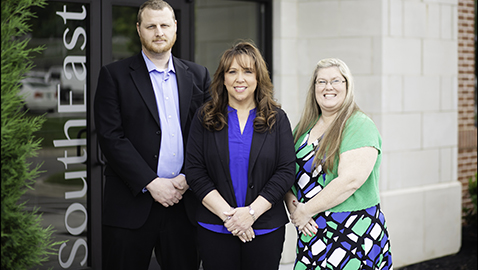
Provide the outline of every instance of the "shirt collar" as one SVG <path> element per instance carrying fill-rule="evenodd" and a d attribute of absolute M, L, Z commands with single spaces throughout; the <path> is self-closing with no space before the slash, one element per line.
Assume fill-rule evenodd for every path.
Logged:
<path fill-rule="evenodd" d="M 228 112 L 235 111 L 233 112 L 237 112 L 237 111 L 236 109 L 232 107 L 228 104 L 227 107 Z M 254 108 L 249 111 L 250 113 L 255 112 L 257 108 L 256 107 Z"/>
<path fill-rule="evenodd" d="M 155 70 L 159 72 L 164 72 L 160 70 L 159 70 L 151 60 L 145 55 L 143 51 L 141 52 L 147 67 L 148 71 L 149 72 L 153 72 L 151 71 Z M 175 70 L 172 59 L 172 53 L 168 61 L 168 67 L 166 71 L 165 69 L 165 73 L 167 73 L 171 72 L 175 73 Z"/>

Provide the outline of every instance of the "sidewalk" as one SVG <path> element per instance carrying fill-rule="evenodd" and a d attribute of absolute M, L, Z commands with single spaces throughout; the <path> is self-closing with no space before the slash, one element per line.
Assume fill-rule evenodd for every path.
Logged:
<path fill-rule="evenodd" d="M 292 270 L 293 268 L 293 263 L 289 264 L 282 264 L 279 266 L 279 270 Z"/>
<path fill-rule="evenodd" d="M 154 255 L 153 257 L 150 264 L 149 270 L 160 270 L 160 268 L 157 263 L 155 257 L 154 259 Z M 280 265 L 278 270 L 292 270 L 293 268 L 293 263 L 289 264 L 282 264 Z M 200 270 L 202 270 L 202 266 L 201 265 Z"/>

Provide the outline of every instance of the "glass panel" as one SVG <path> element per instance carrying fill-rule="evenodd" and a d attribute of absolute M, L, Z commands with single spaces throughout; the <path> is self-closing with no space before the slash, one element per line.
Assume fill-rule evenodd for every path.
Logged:
<path fill-rule="evenodd" d="M 249 40 L 254 42 L 261 51 L 259 31 L 260 27 L 260 4 L 254 2 L 214 0 L 195 0 L 195 62 L 207 67 L 212 77 L 216 70 L 221 56 L 224 51 L 232 46 L 237 40 Z"/>
<path fill-rule="evenodd" d="M 120 60 L 136 54 L 140 52 L 141 48 L 140 40 L 137 33 L 136 26 L 138 7 L 117 6 L 113 6 L 112 9 L 113 18 L 112 41 L 112 51 L 113 61 Z"/>
<path fill-rule="evenodd" d="M 23 81 L 22 91 L 29 94 L 25 104 L 29 115 L 37 115 L 46 113 L 46 121 L 36 136 L 44 138 L 37 157 L 28 159 L 32 166 L 42 163 L 41 173 L 34 186 L 34 190 L 28 190 L 23 198 L 27 203 L 27 209 L 39 208 L 39 212 L 43 214 L 43 223 L 45 227 L 52 225 L 55 231 L 53 235 L 55 241 L 66 241 L 43 265 L 42 269 L 84 269 L 87 265 L 87 223 L 88 217 L 86 199 L 87 184 L 86 179 L 86 123 L 86 98 L 88 31 L 88 4 L 49 2 L 45 8 L 33 10 L 38 16 L 31 20 L 32 30 L 28 37 L 30 38 L 29 47 L 45 46 L 45 50 L 40 54 L 34 55 L 34 68 Z"/>

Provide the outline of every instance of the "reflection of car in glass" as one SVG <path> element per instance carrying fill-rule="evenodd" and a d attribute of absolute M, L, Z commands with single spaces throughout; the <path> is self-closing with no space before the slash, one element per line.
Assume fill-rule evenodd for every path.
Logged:
<path fill-rule="evenodd" d="M 24 99 L 24 105 L 27 109 L 37 111 L 45 111 L 52 112 L 56 110 L 57 104 L 57 97 L 56 86 L 50 83 L 46 83 L 43 79 L 31 77 L 27 77 L 21 81 L 20 91 L 19 93 Z"/>
<path fill-rule="evenodd" d="M 63 66 L 51 66 L 45 76 L 45 80 L 56 84 L 60 84 L 61 98 L 68 100 L 70 91 L 72 93 L 73 99 L 84 99 L 84 93 L 85 81 L 80 80 L 75 76 L 71 66 L 67 66 L 64 71 Z M 68 79 L 65 73 L 71 74 L 71 77 Z"/>

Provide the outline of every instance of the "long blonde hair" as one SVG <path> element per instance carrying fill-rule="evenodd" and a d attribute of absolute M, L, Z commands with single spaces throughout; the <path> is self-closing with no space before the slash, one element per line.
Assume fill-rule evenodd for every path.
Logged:
<path fill-rule="evenodd" d="M 342 105 L 339 109 L 335 118 L 325 132 L 315 156 L 313 166 L 317 167 L 318 163 L 322 165 L 324 172 L 330 171 L 333 167 L 335 159 L 339 157 L 339 151 L 342 139 L 342 135 L 346 122 L 355 112 L 360 111 L 360 108 L 355 104 L 354 89 L 354 81 L 349 68 L 342 60 L 335 58 L 327 58 L 319 61 L 315 68 L 310 82 L 304 110 L 300 119 L 294 131 L 294 142 L 297 143 L 298 139 L 306 132 L 314 126 L 322 112 L 316 100 L 315 84 L 318 72 L 321 68 L 337 67 L 346 81 L 346 94 L 345 99 Z"/>

